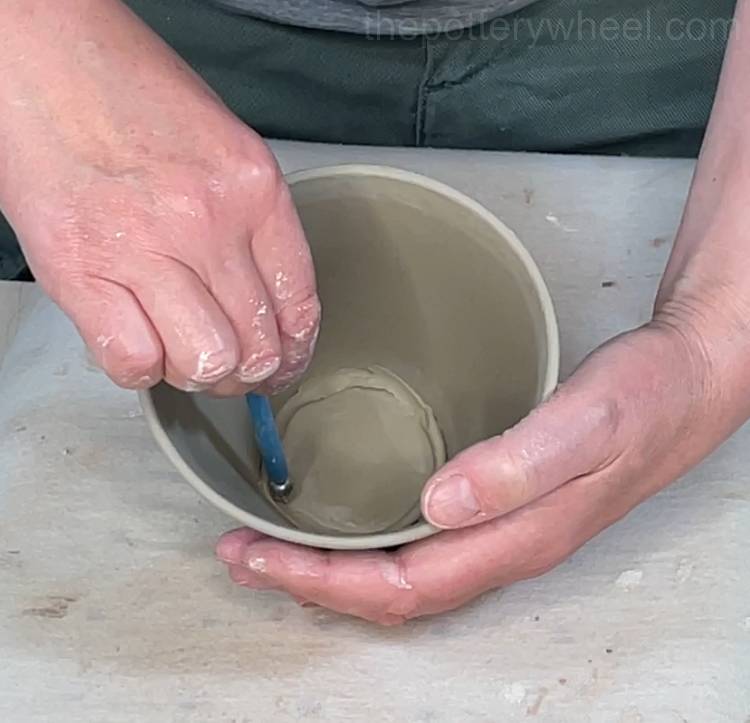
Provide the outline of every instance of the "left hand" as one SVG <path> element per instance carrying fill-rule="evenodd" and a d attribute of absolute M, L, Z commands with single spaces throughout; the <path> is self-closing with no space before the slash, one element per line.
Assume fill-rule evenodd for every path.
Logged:
<path fill-rule="evenodd" d="M 282 589 L 301 602 L 308 602 L 386 625 L 451 610 L 487 591 L 542 574 L 558 565 L 589 540 L 691 468 L 729 436 L 750 414 L 750 394 L 736 374 L 738 351 L 747 352 L 746 331 L 740 332 L 740 319 L 730 320 L 714 299 L 693 300 L 689 303 L 665 302 L 649 325 L 613 340 L 594 352 L 552 398 L 510 431 L 463 451 L 428 482 L 422 500 L 423 512 L 432 523 L 449 531 L 392 552 L 328 552 L 277 541 L 248 530 L 231 531 L 220 540 L 217 553 L 236 583 L 253 589 Z"/>

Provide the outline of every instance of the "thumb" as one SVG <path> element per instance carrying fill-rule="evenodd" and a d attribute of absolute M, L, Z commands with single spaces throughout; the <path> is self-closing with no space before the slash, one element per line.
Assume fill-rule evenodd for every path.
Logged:
<path fill-rule="evenodd" d="M 615 434 L 619 425 L 620 411 L 611 369 L 605 375 L 601 365 L 587 363 L 547 401 L 517 425 L 500 436 L 481 442 L 459 454 L 428 481 L 421 498 L 424 516 L 436 527 L 448 529 L 467 527 L 504 515 L 529 503 L 573 479 L 605 467 L 613 460 Z"/>

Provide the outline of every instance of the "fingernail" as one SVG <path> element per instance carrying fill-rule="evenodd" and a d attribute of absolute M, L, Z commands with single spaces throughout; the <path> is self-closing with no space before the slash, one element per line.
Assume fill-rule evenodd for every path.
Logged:
<path fill-rule="evenodd" d="M 240 367 L 237 371 L 237 375 L 241 382 L 248 384 L 256 384 L 261 382 L 273 375 L 278 369 L 281 363 L 281 359 L 277 356 L 272 357 L 259 360 L 254 360 Z"/>
<path fill-rule="evenodd" d="M 230 535 L 221 538 L 217 544 L 216 551 L 216 558 L 227 564 L 238 565 L 243 563 L 246 546 L 242 541 Z"/>
<path fill-rule="evenodd" d="M 473 493 L 471 484 L 468 479 L 461 475 L 454 475 L 434 485 L 427 493 L 425 501 L 425 513 L 428 519 L 433 525 L 443 528 L 455 528 L 467 523 L 481 511 L 480 505 Z"/>
<path fill-rule="evenodd" d="M 190 381 L 202 384 L 212 384 L 218 381 L 227 375 L 232 369 L 237 360 L 235 355 L 233 361 L 225 349 L 221 349 L 217 351 L 201 351 L 198 356 L 197 368 Z"/>
<path fill-rule="evenodd" d="M 285 308 L 278 315 L 279 326 L 286 335 L 299 342 L 311 341 L 317 337 L 321 314 L 321 307 L 317 296 L 312 296 L 299 304 Z"/>

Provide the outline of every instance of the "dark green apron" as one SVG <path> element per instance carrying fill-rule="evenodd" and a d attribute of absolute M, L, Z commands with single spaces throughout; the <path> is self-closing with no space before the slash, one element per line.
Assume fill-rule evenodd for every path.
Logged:
<path fill-rule="evenodd" d="M 692 157 L 698 152 L 712 103 L 735 2 L 726 0 L 542 0 L 510 16 L 465 31 L 408 38 L 375 38 L 287 27 L 227 13 L 199 0 L 126 0 L 129 4 L 206 79 L 236 113 L 265 137 L 341 143 Z M 20 273 L 24 265 L 9 229 L 0 224 L 0 278 L 11 278 Z"/>

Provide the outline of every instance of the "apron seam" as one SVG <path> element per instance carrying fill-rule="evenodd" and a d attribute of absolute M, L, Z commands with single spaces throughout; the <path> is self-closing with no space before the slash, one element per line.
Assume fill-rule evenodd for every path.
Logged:
<path fill-rule="evenodd" d="M 426 116 L 427 112 L 427 107 L 430 91 L 430 81 L 433 73 L 434 59 L 433 47 L 430 39 L 428 35 L 422 36 L 423 58 L 423 71 L 421 80 L 417 88 L 417 98 L 414 141 L 417 147 L 425 146 L 427 130 L 427 120 Z"/>

